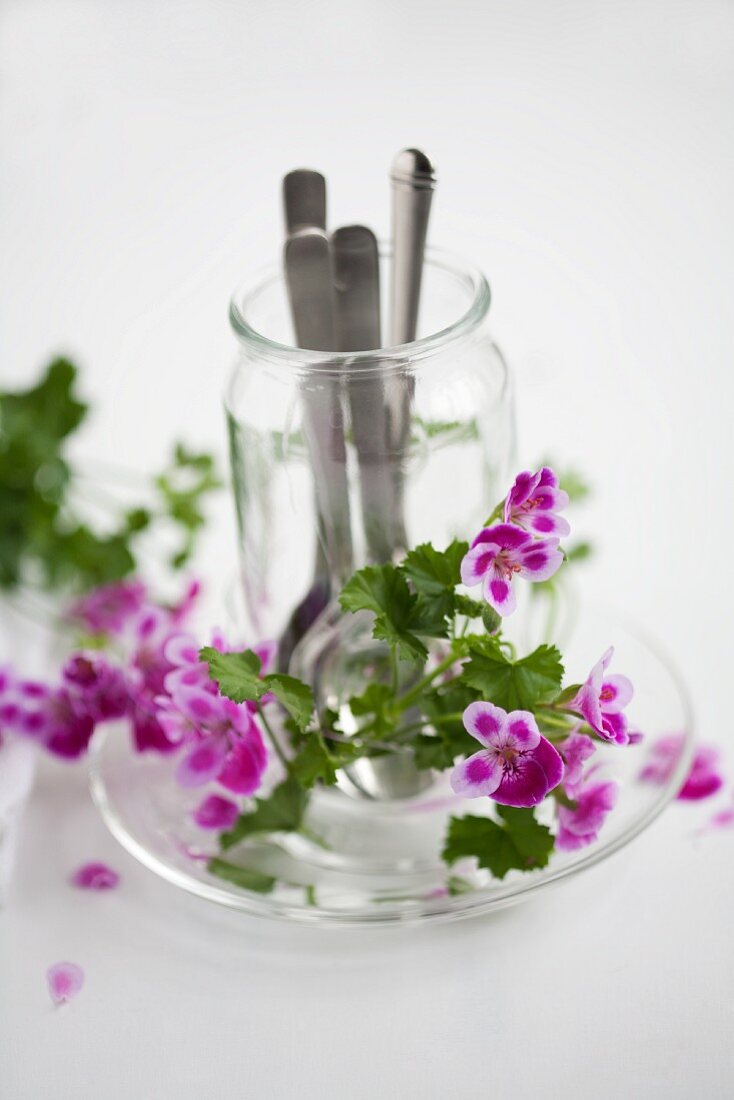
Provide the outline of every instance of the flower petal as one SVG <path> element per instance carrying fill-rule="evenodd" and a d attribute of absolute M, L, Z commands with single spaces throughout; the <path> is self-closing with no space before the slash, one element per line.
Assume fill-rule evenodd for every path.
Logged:
<path fill-rule="evenodd" d="M 251 796 L 260 787 L 267 762 L 267 752 L 257 727 L 253 724 L 251 733 L 235 743 L 227 755 L 223 765 L 217 776 L 217 781 L 224 787 L 234 793 Z"/>
<path fill-rule="evenodd" d="M 634 694 L 634 689 L 630 680 L 625 675 L 613 674 L 603 679 L 600 694 L 600 698 L 602 709 L 605 713 L 617 713 L 623 710 L 630 702 Z"/>
<path fill-rule="evenodd" d="M 213 780 L 218 776 L 225 762 L 227 754 L 227 746 L 223 737 L 208 737 L 204 740 L 199 742 L 182 757 L 176 770 L 176 779 L 183 788 L 195 788 Z"/>
<path fill-rule="evenodd" d="M 563 562 L 563 554 L 558 548 L 558 539 L 554 538 L 547 539 L 538 539 L 526 548 L 522 548 L 518 551 L 516 559 L 520 567 L 520 575 L 532 581 L 545 581 L 555 574 Z"/>
<path fill-rule="evenodd" d="M 504 729 L 508 713 L 501 708 L 485 701 L 477 701 L 468 705 L 463 713 L 462 720 L 467 731 L 479 742 L 486 747 L 491 747 L 497 744 Z"/>
<path fill-rule="evenodd" d="M 471 545 L 473 549 L 482 544 L 492 545 L 504 549 L 516 549 L 531 545 L 533 541 L 532 536 L 513 523 L 501 523 L 484 529 L 476 536 Z"/>
<path fill-rule="evenodd" d="M 186 667 L 199 664 L 198 652 L 200 647 L 194 637 L 185 633 L 173 634 L 163 645 L 163 654 L 166 660 L 171 664 L 178 667 Z"/>
<path fill-rule="evenodd" d="M 450 776 L 450 785 L 456 794 L 467 797 L 493 796 L 502 778 L 502 768 L 493 754 L 483 749 L 454 766 Z"/>
<path fill-rule="evenodd" d="M 538 746 L 534 751 L 520 758 L 512 769 L 506 769 L 501 782 L 491 797 L 500 804 L 518 807 L 531 807 L 540 803 L 552 789 L 559 784 L 563 774 L 563 763 L 557 751 L 549 741 L 541 736 Z"/>
<path fill-rule="evenodd" d="M 200 828 L 220 831 L 231 828 L 239 816 L 239 808 L 235 803 L 216 794 L 209 794 L 191 814 L 192 818 Z"/>
<path fill-rule="evenodd" d="M 516 610 L 516 597 L 510 580 L 505 578 L 495 567 L 486 574 L 483 586 L 483 594 L 487 602 L 496 610 L 498 614 L 504 617 L 508 616 Z"/>
<path fill-rule="evenodd" d="M 460 568 L 461 582 L 469 588 L 481 582 L 491 568 L 496 556 L 498 547 L 494 546 L 481 545 L 469 550 L 462 560 Z"/>
<path fill-rule="evenodd" d="M 508 714 L 505 726 L 506 732 L 510 735 L 515 747 L 521 751 L 527 751 L 535 749 L 539 744 L 541 736 L 534 715 L 527 711 L 517 710 Z"/>
<path fill-rule="evenodd" d="M 79 867 L 70 878 L 70 883 L 77 888 L 101 891 L 112 889 L 118 886 L 121 877 L 116 871 L 102 862 L 90 862 Z"/>
<path fill-rule="evenodd" d="M 68 962 L 60 962 L 48 968 L 46 975 L 50 995 L 55 1005 L 60 1005 L 67 1002 L 79 993 L 84 983 L 84 973 L 81 967 L 76 964 Z"/>

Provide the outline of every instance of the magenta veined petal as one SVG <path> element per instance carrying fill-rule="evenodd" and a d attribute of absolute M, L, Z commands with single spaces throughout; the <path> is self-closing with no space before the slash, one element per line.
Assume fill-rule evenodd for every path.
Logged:
<path fill-rule="evenodd" d="M 501 523 L 484 529 L 476 536 L 471 545 L 472 549 L 484 544 L 492 545 L 502 550 L 514 550 L 533 544 L 532 536 L 513 523 Z"/>
<path fill-rule="evenodd" d="M 231 828 L 239 816 L 239 808 L 233 801 L 216 794 L 209 794 L 191 814 L 192 818 L 200 828 L 220 831 Z"/>
<path fill-rule="evenodd" d="M 454 766 L 450 776 L 450 785 L 455 793 L 464 797 L 493 796 L 502 778 L 502 768 L 496 757 L 492 753 L 485 750 L 481 750 Z"/>
<path fill-rule="evenodd" d="M 486 573 L 483 586 L 483 593 L 486 600 L 501 616 L 506 617 L 513 613 L 516 608 L 516 597 L 510 581 L 501 574 L 495 567 Z"/>
<path fill-rule="evenodd" d="M 547 794 L 559 784 L 563 775 L 563 762 L 557 751 L 551 743 L 541 736 L 537 748 L 519 759 L 514 768 L 505 770 L 502 781 L 492 795 L 493 799 L 499 803 L 515 807 L 532 807 L 543 801 Z"/>
<path fill-rule="evenodd" d="M 71 884 L 78 888 L 96 891 L 104 891 L 116 888 L 120 880 L 119 874 L 109 866 L 101 862 L 89 862 L 79 867 L 72 875 L 70 879 Z"/>
<path fill-rule="evenodd" d="M 507 713 L 501 708 L 487 702 L 477 701 L 468 705 L 463 713 L 463 723 L 467 731 L 478 741 L 487 748 L 496 744 L 504 728 L 507 717 Z"/>
<path fill-rule="evenodd" d="M 226 759 L 217 777 L 218 783 L 235 794 L 252 795 L 259 789 L 267 763 L 267 752 L 257 727 L 253 726 L 252 731 L 244 738 L 238 740 L 227 755 Z"/>
<path fill-rule="evenodd" d="M 541 737 L 534 715 L 530 712 L 518 710 L 510 713 L 506 718 L 505 728 L 515 747 L 521 751 L 529 751 L 535 749 L 539 744 Z"/>
<path fill-rule="evenodd" d="M 556 536 L 560 538 L 564 538 L 568 536 L 571 530 L 570 525 L 565 518 L 552 512 L 538 511 L 530 515 L 529 521 L 529 525 L 533 532 L 540 536 Z"/>
<path fill-rule="evenodd" d="M 60 1005 L 69 1001 L 79 993 L 83 986 L 85 978 L 83 970 L 79 965 L 69 962 L 58 962 L 47 969 L 46 976 L 49 992 L 55 1005 Z"/>
<path fill-rule="evenodd" d="M 183 788 L 194 788 L 215 780 L 224 765 L 227 752 L 226 740 L 222 737 L 211 736 L 199 742 L 182 757 L 176 770 L 176 779 Z"/>
<path fill-rule="evenodd" d="M 170 664 L 180 667 L 185 667 L 199 663 L 198 653 L 200 648 L 195 638 L 187 633 L 172 634 L 163 645 L 163 655 Z"/>
<path fill-rule="evenodd" d="M 497 547 L 482 545 L 469 550 L 462 560 L 460 568 L 461 582 L 469 588 L 480 583 L 491 568 L 497 553 Z"/>
<path fill-rule="evenodd" d="M 540 539 L 518 552 L 517 559 L 522 576 L 537 582 L 547 580 L 555 574 L 563 562 L 563 554 L 558 548 L 558 540 L 554 538 Z"/>
<path fill-rule="evenodd" d="M 600 692 L 600 700 L 603 711 L 607 713 L 618 713 L 626 707 L 633 697 L 634 693 L 633 685 L 627 677 L 619 674 L 612 674 L 603 679 Z"/>

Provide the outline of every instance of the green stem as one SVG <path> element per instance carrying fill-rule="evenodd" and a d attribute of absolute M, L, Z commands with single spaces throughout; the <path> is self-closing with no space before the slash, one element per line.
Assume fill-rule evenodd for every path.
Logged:
<path fill-rule="evenodd" d="M 401 713 L 411 705 L 422 694 L 426 687 L 430 686 L 433 680 L 453 665 L 458 658 L 458 654 L 453 651 L 428 674 L 419 681 L 407 692 L 396 701 L 396 709 L 397 713 Z"/>
<path fill-rule="evenodd" d="M 289 761 L 286 757 L 265 715 L 264 709 L 257 701 L 255 705 L 260 719 L 276 754 L 287 773 L 291 774 L 291 766 Z"/>

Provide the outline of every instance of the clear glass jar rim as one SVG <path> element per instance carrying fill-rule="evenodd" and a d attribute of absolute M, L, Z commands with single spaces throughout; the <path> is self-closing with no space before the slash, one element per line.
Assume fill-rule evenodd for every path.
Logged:
<path fill-rule="evenodd" d="M 327 352 L 304 349 L 272 340 L 251 326 L 245 319 L 243 308 L 269 285 L 284 278 L 280 264 L 272 264 L 260 270 L 255 277 L 240 285 L 231 298 L 229 314 L 231 324 L 240 341 L 259 355 L 273 360 L 290 363 L 301 368 L 317 368 L 327 365 L 330 370 L 348 363 L 351 371 L 362 366 L 367 369 L 396 360 L 405 361 L 425 358 L 474 332 L 487 315 L 491 299 L 490 288 L 486 278 L 478 268 L 447 250 L 428 246 L 425 255 L 426 263 L 451 274 L 463 282 L 471 294 L 471 303 L 464 313 L 448 326 L 412 342 L 359 352 Z M 380 258 L 388 258 L 393 254 L 391 245 L 379 242 Z"/>

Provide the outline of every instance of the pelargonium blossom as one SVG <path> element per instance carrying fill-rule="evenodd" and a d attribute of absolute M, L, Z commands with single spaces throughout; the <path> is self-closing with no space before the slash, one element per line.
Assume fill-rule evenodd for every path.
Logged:
<path fill-rule="evenodd" d="M 575 803 L 574 807 L 558 804 L 557 811 L 559 827 L 556 837 L 556 847 L 563 851 L 572 851 L 586 846 L 598 839 L 598 834 L 608 814 L 615 806 L 618 795 L 618 783 L 596 779 L 597 768 L 591 768 L 569 792 Z"/>
<path fill-rule="evenodd" d="M 591 738 L 575 729 L 557 746 L 564 762 L 564 788 L 569 794 L 582 780 L 584 763 L 596 752 L 596 746 Z"/>
<path fill-rule="evenodd" d="M 512 523 L 536 535 L 565 537 L 570 534 L 570 526 L 565 518 L 557 514 L 568 506 L 569 500 L 568 494 L 560 488 L 557 475 L 548 467 L 543 467 L 534 474 L 529 471 L 521 472 L 517 477 L 505 501 L 504 508 L 504 523 Z"/>
<path fill-rule="evenodd" d="M 596 664 L 574 698 L 566 704 L 567 709 L 580 714 L 599 737 L 609 742 L 624 745 L 630 743 L 630 738 L 627 719 L 623 711 L 632 698 L 634 691 L 631 681 L 625 676 L 616 674 L 605 675 L 615 650 L 611 646 Z"/>
<path fill-rule="evenodd" d="M 697 801 L 713 796 L 723 786 L 724 780 L 720 770 L 720 754 L 714 746 L 700 745 L 696 748 L 690 769 L 677 796 L 678 800 Z M 672 734 L 661 738 L 652 744 L 649 759 L 641 771 L 640 780 L 662 784 L 670 779 L 678 763 L 684 744 L 684 736 L 680 734 Z"/>
<path fill-rule="evenodd" d="M 16 680 L 9 683 L 7 689 L 0 697 L 0 724 L 6 731 L 18 734 L 32 740 L 60 758 L 75 759 L 86 751 L 96 724 L 82 696 L 66 687 L 54 687 L 30 680 Z"/>
<path fill-rule="evenodd" d="M 563 562 L 563 554 L 558 548 L 558 537 L 537 539 L 514 524 L 502 523 L 483 529 L 475 538 L 461 564 L 461 580 L 468 588 L 482 583 L 483 597 L 502 617 L 510 614 L 516 609 L 516 598 L 511 584 L 516 574 L 532 582 L 544 581 L 553 576 Z"/>
<path fill-rule="evenodd" d="M 172 667 L 164 679 L 164 686 L 166 693 L 173 695 L 179 687 L 198 687 L 216 695 L 219 689 L 215 681 L 211 679 L 207 663 L 200 661 L 198 656 L 200 645 L 192 635 L 178 632 L 169 638 L 164 647 L 164 656 Z M 266 675 L 272 670 L 277 656 L 278 646 L 276 641 L 265 641 L 250 647 L 260 661 L 260 675 Z M 227 642 L 220 630 L 216 629 L 212 633 L 211 645 L 221 653 L 232 652 L 235 648 Z M 253 714 L 256 709 L 254 704 L 247 702 L 247 706 Z M 270 698 L 266 694 L 260 702 L 268 702 Z"/>
<path fill-rule="evenodd" d="M 464 727 L 484 747 L 454 767 L 449 779 L 455 793 L 468 797 L 489 796 L 498 803 L 518 807 L 532 807 L 541 802 L 561 781 L 563 774 L 563 762 L 557 750 L 540 734 L 533 713 L 519 710 L 508 713 L 501 708 L 487 702 L 474 702 L 467 707 L 463 715 Z"/>
<path fill-rule="evenodd" d="M 69 609 L 69 617 L 84 626 L 90 633 L 117 636 L 123 631 L 129 620 L 143 608 L 147 598 L 147 590 L 145 584 L 137 578 L 130 578 L 97 587 L 79 598 Z"/>
<path fill-rule="evenodd" d="M 214 781 L 234 793 L 251 795 L 260 787 L 268 758 L 260 730 L 246 704 L 237 704 L 223 696 L 215 695 L 198 687 L 177 687 L 172 696 L 159 697 L 159 721 L 170 741 L 184 745 L 184 753 L 177 767 L 176 778 L 183 787 L 192 788 Z"/>

